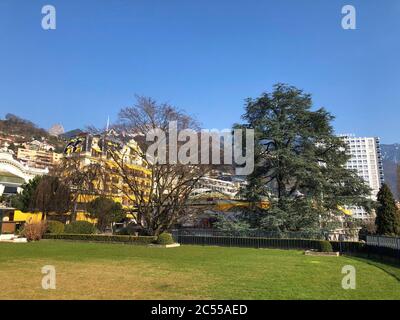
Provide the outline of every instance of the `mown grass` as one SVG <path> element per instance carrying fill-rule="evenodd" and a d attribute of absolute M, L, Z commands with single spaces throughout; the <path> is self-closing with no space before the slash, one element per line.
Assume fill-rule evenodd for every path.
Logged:
<path fill-rule="evenodd" d="M 368 260 L 345 257 L 319 257 L 305 256 L 302 251 L 189 246 L 168 249 L 129 245 L 55 241 L 48 240 L 39 242 L 24 244 L 0 243 L 0 299 L 400 299 L 400 268 L 374 263 Z M 57 279 L 55 290 L 44 290 L 41 286 L 42 275 L 41 268 L 45 265 L 52 265 L 56 267 Z M 341 272 L 343 265 L 353 265 L 356 269 L 356 290 L 344 290 L 341 285 L 343 276 Z"/>

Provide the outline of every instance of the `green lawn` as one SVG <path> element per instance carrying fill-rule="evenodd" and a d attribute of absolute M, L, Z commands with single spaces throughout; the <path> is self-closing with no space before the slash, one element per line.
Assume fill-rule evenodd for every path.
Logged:
<path fill-rule="evenodd" d="M 314 257 L 306 256 L 300 251 L 190 246 L 168 249 L 129 245 L 54 241 L 48 240 L 29 244 L 0 244 L 0 299 L 7 299 L 400 299 L 400 269 L 382 264 L 377 265 L 366 260 L 343 257 Z M 54 265 L 57 272 L 57 290 L 45 290 L 41 288 L 41 268 L 45 265 Z M 342 277 L 341 270 L 344 265 L 353 265 L 357 273 L 355 290 L 344 290 L 341 286 Z"/>

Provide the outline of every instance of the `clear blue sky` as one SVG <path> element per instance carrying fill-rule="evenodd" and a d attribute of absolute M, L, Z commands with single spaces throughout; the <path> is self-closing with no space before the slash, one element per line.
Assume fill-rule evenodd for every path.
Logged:
<path fill-rule="evenodd" d="M 119 108 L 133 104 L 135 94 L 150 96 L 158 100 L 172 103 L 198 117 L 205 128 L 225 129 L 241 119 L 245 97 L 256 97 L 277 82 L 285 82 L 299 87 L 313 94 L 315 107 L 324 106 L 337 117 L 334 124 L 337 132 L 380 136 L 384 143 L 400 142 L 400 0 L 301 0 L 245 0 L 129 0 L 84 0 L 48 0 L 44 1 L 0 0 L 0 118 L 10 112 L 29 119 L 46 128 L 60 121 L 67 130 L 91 124 L 98 126 L 105 125 L 108 114 L 115 121 Z M 57 10 L 57 30 L 45 32 L 41 27 L 41 7 L 46 4 L 53 4 Z M 357 10 L 357 30 L 342 30 L 341 25 L 341 7 L 346 4 L 353 4 Z"/>

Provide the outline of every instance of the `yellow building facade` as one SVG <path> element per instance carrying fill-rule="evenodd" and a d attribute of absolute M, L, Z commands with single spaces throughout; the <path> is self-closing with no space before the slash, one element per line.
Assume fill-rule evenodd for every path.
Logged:
<path fill-rule="evenodd" d="M 93 200 L 102 195 L 110 198 L 117 202 L 121 203 L 122 207 L 127 211 L 129 217 L 133 217 L 132 213 L 135 211 L 134 200 L 134 196 L 118 172 L 118 165 L 116 161 L 116 157 L 123 160 L 125 170 L 128 171 L 131 178 L 133 177 L 145 194 L 148 194 L 151 186 L 151 172 L 143 158 L 138 156 L 141 151 L 137 143 L 133 140 L 123 143 L 117 139 L 103 135 L 82 134 L 70 140 L 64 151 L 65 161 L 76 161 L 78 169 L 83 170 L 88 168 L 92 165 L 101 167 L 101 173 L 96 177 L 90 190 L 79 191 L 77 198 L 77 220 L 84 220 L 85 212 L 85 204 Z"/>
<path fill-rule="evenodd" d="M 52 151 L 40 150 L 31 149 L 27 148 L 18 148 L 16 156 L 18 160 L 22 161 L 22 162 L 31 167 L 39 168 L 43 169 L 47 168 L 51 168 L 59 163 L 63 155 L 61 153 L 57 153 Z"/>
<path fill-rule="evenodd" d="M 67 144 L 64 151 L 62 159 L 57 156 L 56 162 L 62 166 L 61 170 L 61 174 L 73 176 L 77 172 L 83 172 L 92 165 L 97 165 L 101 167 L 99 175 L 94 177 L 91 187 L 86 189 L 70 188 L 75 197 L 75 218 L 79 221 L 88 221 L 92 223 L 96 223 L 96 219 L 92 219 L 87 215 L 86 204 L 100 196 L 105 196 L 112 199 L 116 202 L 120 203 L 127 213 L 127 218 L 135 218 L 134 194 L 129 193 L 129 188 L 122 180 L 119 174 L 116 173 L 117 164 L 113 157 L 110 156 L 110 147 L 113 146 L 113 151 L 124 156 L 124 164 L 131 176 L 138 180 L 143 192 L 147 194 L 151 184 L 151 172 L 147 167 L 146 163 L 138 156 L 139 147 L 134 140 L 124 143 L 103 135 L 82 134 L 71 139 Z M 21 212 L 20 210 L 15 210 L 13 216 L 13 221 L 20 223 L 29 222 L 33 223 L 42 221 L 42 213 Z M 70 221 L 71 212 L 62 215 L 63 220 Z M 50 213 L 47 219 L 51 219 L 52 214 Z M 74 166 L 67 166 L 74 162 Z"/>

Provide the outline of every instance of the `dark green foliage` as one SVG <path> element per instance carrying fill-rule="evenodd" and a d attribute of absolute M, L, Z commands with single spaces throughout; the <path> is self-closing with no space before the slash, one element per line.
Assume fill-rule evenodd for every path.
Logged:
<path fill-rule="evenodd" d="M 271 205 L 267 210 L 253 208 L 241 218 L 248 222 L 251 228 L 262 228 L 273 231 L 297 231 L 318 230 L 322 221 L 327 229 L 335 227 L 335 216 L 343 215 L 337 206 L 353 205 L 361 206 L 370 211 L 371 201 L 366 198 L 371 191 L 361 178 L 353 171 L 345 169 L 345 165 L 350 156 L 346 152 L 346 145 L 339 137 L 335 136 L 331 121 L 335 118 L 323 108 L 312 111 L 312 96 L 296 88 L 282 84 L 276 84 L 272 93 L 265 93 L 256 99 L 248 99 L 244 116 L 245 124 L 234 126 L 238 128 L 253 128 L 255 132 L 255 171 L 248 177 L 249 185 L 241 194 L 252 202 L 267 198 Z"/>
<path fill-rule="evenodd" d="M 393 195 L 389 188 L 386 184 L 383 184 L 378 193 L 377 197 L 378 203 L 378 207 L 376 211 L 376 218 L 375 223 L 377 228 L 376 232 L 380 235 L 390 235 L 392 236 L 400 234 L 400 214 L 398 209 L 397 209 Z"/>
<path fill-rule="evenodd" d="M 46 233 L 56 234 L 60 234 L 64 233 L 65 227 L 65 226 L 62 222 L 56 221 L 47 221 L 47 226 Z"/>
<path fill-rule="evenodd" d="M 28 212 L 32 210 L 32 204 L 34 199 L 34 195 L 39 184 L 42 178 L 41 176 L 36 176 L 27 183 L 21 185 L 22 191 L 21 193 L 16 195 L 11 198 L 11 205 L 15 208 L 22 211 L 23 212 Z"/>
<path fill-rule="evenodd" d="M 159 244 L 164 245 L 173 244 L 174 242 L 172 235 L 170 233 L 162 232 L 157 238 L 156 243 Z"/>
<path fill-rule="evenodd" d="M 113 235 L 103 235 L 81 234 L 45 234 L 43 238 L 46 239 L 74 240 L 81 241 L 85 241 L 108 242 L 114 242 L 132 244 L 140 244 L 144 245 L 153 243 L 157 238 L 153 236 L 139 236 L 133 237 L 135 236 Z"/>
<path fill-rule="evenodd" d="M 213 225 L 213 227 L 218 229 L 224 232 L 224 231 L 229 232 L 245 232 L 250 231 L 250 224 L 244 221 L 243 221 L 236 219 L 230 219 L 228 218 L 224 215 L 219 215 L 215 217 L 217 220 Z"/>
<path fill-rule="evenodd" d="M 87 221 L 74 221 L 69 224 L 65 225 L 65 233 L 68 234 L 92 234 L 96 233 L 96 229 L 94 225 L 91 223 Z"/>
<path fill-rule="evenodd" d="M 319 242 L 319 246 L 318 250 L 321 252 L 331 252 L 333 251 L 331 243 L 328 241 L 321 241 Z"/>
<path fill-rule="evenodd" d="M 108 226 L 109 228 L 113 222 L 119 222 L 125 217 L 125 213 L 123 209 L 121 204 L 103 196 L 101 196 L 88 203 L 87 207 L 88 215 L 93 219 L 97 219 L 97 227 L 100 231 L 104 232 Z"/>

